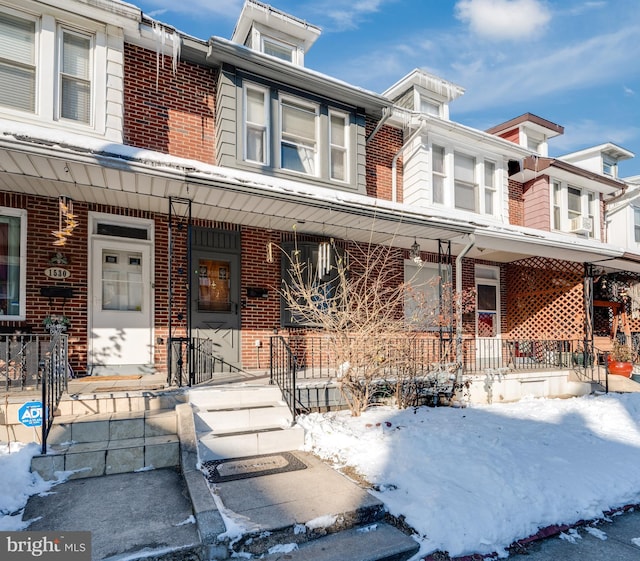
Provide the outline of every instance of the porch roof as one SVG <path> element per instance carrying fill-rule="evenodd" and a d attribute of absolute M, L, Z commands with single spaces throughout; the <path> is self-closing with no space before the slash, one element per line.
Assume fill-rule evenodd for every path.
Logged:
<path fill-rule="evenodd" d="M 13 131 L 0 133 L 0 190 L 55 197 L 66 195 L 77 201 L 118 206 L 166 214 L 170 197 L 192 200 L 192 218 L 233 223 L 258 228 L 291 231 L 294 226 L 298 232 L 409 248 L 416 239 L 423 251 L 438 252 L 438 240 L 451 241 L 454 256 L 469 243 L 469 235 L 474 234 L 477 241 L 467 256 L 499 262 L 508 262 L 534 256 L 541 256 L 579 262 L 595 262 L 612 259 L 623 260 L 623 248 L 587 239 L 504 224 L 479 216 L 468 219 L 348 192 L 216 166 L 83 136 L 0 121 L 0 130 Z"/>

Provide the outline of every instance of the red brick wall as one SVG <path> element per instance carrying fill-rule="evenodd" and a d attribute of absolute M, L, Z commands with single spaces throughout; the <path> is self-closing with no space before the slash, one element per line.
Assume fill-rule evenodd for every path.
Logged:
<path fill-rule="evenodd" d="M 130 44 L 125 44 L 124 93 L 124 140 L 126 144 L 214 164 L 214 137 L 215 79 L 214 70 L 181 61 L 174 76 L 170 57 L 165 56 L 158 70 L 156 53 Z"/>
<path fill-rule="evenodd" d="M 384 125 L 376 134 L 366 148 L 366 179 L 367 195 L 387 200 L 392 200 L 392 160 L 403 145 L 403 134 L 401 130 Z M 402 159 L 399 158 L 397 164 L 397 202 L 403 202 L 402 184 Z M 366 132 L 367 138 L 373 131 L 378 122 L 368 118 L 366 125 Z"/>
<path fill-rule="evenodd" d="M 514 225 L 523 226 L 525 219 L 523 192 L 523 184 L 517 181 L 509 180 L 508 183 L 509 217 L 509 222 Z"/>

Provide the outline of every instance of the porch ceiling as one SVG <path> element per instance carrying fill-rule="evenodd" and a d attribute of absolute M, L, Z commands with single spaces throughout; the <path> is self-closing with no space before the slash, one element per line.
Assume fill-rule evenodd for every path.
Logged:
<path fill-rule="evenodd" d="M 467 256 L 499 262 L 508 262 L 536 255 L 579 262 L 589 262 L 622 257 L 623 251 L 619 248 L 576 238 L 482 221 L 470 222 L 441 214 L 427 215 L 424 209 L 413 210 L 408 206 L 349 193 L 210 166 L 199 169 L 189 166 L 189 161 L 158 154 L 151 158 L 144 150 L 137 159 L 43 143 L 0 138 L 0 190 L 53 197 L 64 195 L 79 201 L 124 207 L 166 214 L 169 210 L 169 197 L 192 200 L 192 218 L 240 224 L 249 227 L 288 231 L 294 228 L 299 232 L 408 248 L 417 240 L 423 251 L 438 252 L 438 240 L 451 241 L 454 256 L 469 243 L 469 234 L 476 234 L 476 243 Z"/>

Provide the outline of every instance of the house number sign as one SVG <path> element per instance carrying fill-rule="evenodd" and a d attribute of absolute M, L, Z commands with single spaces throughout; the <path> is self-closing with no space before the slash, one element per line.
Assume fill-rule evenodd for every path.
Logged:
<path fill-rule="evenodd" d="M 65 269 L 61 267 L 50 267 L 43 270 L 46 277 L 57 279 L 65 279 L 70 277 L 71 273 L 68 269 Z"/>

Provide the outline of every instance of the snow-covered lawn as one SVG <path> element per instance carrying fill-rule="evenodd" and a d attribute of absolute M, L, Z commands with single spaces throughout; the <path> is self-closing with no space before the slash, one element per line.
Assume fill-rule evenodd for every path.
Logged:
<path fill-rule="evenodd" d="M 504 556 L 510 543 L 534 534 L 541 528 L 602 517 L 604 512 L 629 504 L 640 504 L 640 394 L 608 395 L 561 400 L 531 398 L 517 403 L 463 408 L 374 409 L 355 419 L 347 412 L 307 415 L 298 419 L 306 430 L 307 448 L 340 466 L 350 465 L 376 487 L 376 495 L 383 500 L 392 514 L 403 517 L 420 534 L 421 556 L 436 550 L 448 551 L 452 556 L 496 552 Z M 0 530 L 25 529 L 20 513 L 30 495 L 48 491 L 52 484 L 29 472 L 30 458 L 40 450 L 37 445 L 0 445 Z"/>
<path fill-rule="evenodd" d="M 528 399 L 517 403 L 463 408 L 423 408 L 400 411 L 388 407 L 372 409 L 357 419 L 347 412 L 308 415 L 300 418 L 299 423 L 306 429 L 306 447 L 339 466 L 350 465 L 375 486 L 375 492 L 393 515 L 402 516 L 420 534 L 421 556 L 437 550 L 448 551 L 451 556 L 496 552 L 506 557 L 506 548 L 515 541 L 533 535 L 541 528 L 603 517 L 604 512 L 626 505 L 640 503 L 640 394 L 615 395 L 611 394 L 570 399 Z"/>

